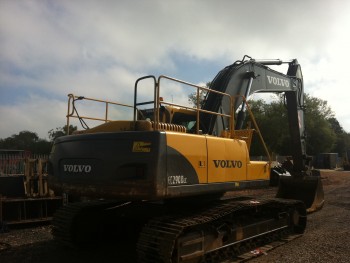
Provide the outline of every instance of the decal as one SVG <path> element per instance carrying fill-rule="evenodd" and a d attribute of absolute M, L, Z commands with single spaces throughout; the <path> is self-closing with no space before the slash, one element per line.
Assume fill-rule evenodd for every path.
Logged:
<path fill-rule="evenodd" d="M 290 85 L 289 80 L 288 80 L 281 78 L 274 77 L 267 75 L 266 74 L 269 84 L 273 84 L 278 86 L 287 87 L 287 89 Z"/>
<path fill-rule="evenodd" d="M 74 165 L 63 165 L 64 171 L 64 172 L 77 173 L 90 173 L 92 169 L 91 165 L 76 165 L 72 164 Z"/>
<path fill-rule="evenodd" d="M 168 185 L 178 185 L 187 184 L 187 177 L 182 175 L 176 175 L 174 176 L 168 176 Z"/>
<path fill-rule="evenodd" d="M 213 160 L 216 169 L 217 168 L 242 168 L 242 161 L 236 160 Z"/>
<path fill-rule="evenodd" d="M 194 184 L 198 184 L 199 180 L 197 172 L 189 160 L 178 151 L 170 146 L 167 146 L 167 155 L 168 157 L 166 162 L 167 172 L 167 179 L 168 185 Z M 200 169 L 203 173 L 207 170 L 202 168 Z M 205 163 L 205 161 L 202 162 Z"/>
<path fill-rule="evenodd" d="M 151 143 L 149 142 L 140 141 L 136 141 L 132 143 L 134 144 L 133 145 L 132 152 L 150 152 L 151 150 Z"/>

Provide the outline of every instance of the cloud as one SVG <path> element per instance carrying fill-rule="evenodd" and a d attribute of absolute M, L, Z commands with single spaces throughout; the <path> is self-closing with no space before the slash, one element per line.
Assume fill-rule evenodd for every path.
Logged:
<path fill-rule="evenodd" d="M 20 131 L 27 130 L 35 132 L 42 138 L 48 138 L 48 131 L 56 127 L 62 127 L 66 124 L 65 115 L 67 107 L 65 101 L 55 100 L 51 100 L 44 97 L 34 95 L 22 99 L 15 105 L 1 105 L 0 108 L 1 116 L 0 114 L 1 133 L 9 136 L 16 134 Z"/>
<path fill-rule="evenodd" d="M 163 1 L 159 0 L 143 1 L 32 1 L 0 1 L 0 86 L 1 120 L 9 124 L 0 130 L 0 139 L 25 129 L 37 132 L 42 137 L 47 136 L 47 130 L 61 126 L 66 112 L 65 106 L 68 93 L 132 104 L 134 83 L 138 77 L 150 74 L 165 74 L 196 83 L 210 81 L 222 68 L 247 54 L 255 58 L 265 58 L 298 59 L 302 66 L 307 93 L 328 101 L 341 124 L 350 132 L 350 116 L 346 109 L 346 83 L 349 40 L 346 36 L 349 26 L 350 3 L 342 1 L 262 1 L 223 1 L 219 4 L 214 1 Z M 174 88 L 172 96 L 186 102 L 186 94 L 179 88 Z M 41 116 L 40 122 L 47 123 L 43 127 L 35 116 Z M 47 113 L 42 115 L 39 108 Z"/>

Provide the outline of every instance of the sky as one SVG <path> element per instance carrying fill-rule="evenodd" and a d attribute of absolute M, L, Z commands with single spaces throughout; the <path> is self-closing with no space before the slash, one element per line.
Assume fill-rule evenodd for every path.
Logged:
<path fill-rule="evenodd" d="M 145 75 L 166 75 L 197 84 L 203 84 L 212 80 L 221 69 L 246 55 L 259 59 L 298 59 L 303 71 L 305 92 L 314 97 L 326 100 L 344 130 L 350 133 L 350 86 L 347 81 L 350 56 L 350 0 L 296 0 L 292 1 L 272 0 L 229 1 L 189 0 L 168 1 L 164 0 L 133 1 L 49 0 L 0 0 L 0 138 L 5 138 L 24 130 L 36 132 L 40 138 L 48 138 L 48 131 L 66 125 L 68 94 L 132 104 L 135 80 Z M 170 85 L 170 99 L 178 98 L 185 102 L 187 97 L 182 88 Z M 87 113 L 103 116 L 103 109 L 99 106 L 88 104 L 85 109 Z M 116 108 L 113 114 L 119 118 L 126 118 Z M 142 91 L 139 96 L 148 96 L 150 91 Z"/>

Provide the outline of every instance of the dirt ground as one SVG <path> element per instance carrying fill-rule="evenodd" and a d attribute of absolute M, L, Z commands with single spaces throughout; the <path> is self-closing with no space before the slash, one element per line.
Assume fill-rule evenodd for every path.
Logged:
<path fill-rule="evenodd" d="M 321 175 L 326 199 L 324 207 L 322 210 L 309 215 L 306 232 L 302 237 L 296 239 L 261 256 L 250 261 L 254 263 L 271 262 L 335 262 L 339 263 L 344 262 L 350 262 L 350 172 L 322 170 Z M 52 238 L 50 225 L 42 225 L 38 226 L 27 226 L 26 228 L 12 229 L 8 232 L 4 233 L 0 233 L 0 263 L 13 263 L 64 262 L 120 262 L 124 263 L 131 262 L 135 262 L 135 254 L 131 252 L 124 243 L 111 242 L 102 246 L 86 249 L 75 249 L 58 246 Z M 271 194 L 271 189 L 266 191 L 267 196 Z"/>

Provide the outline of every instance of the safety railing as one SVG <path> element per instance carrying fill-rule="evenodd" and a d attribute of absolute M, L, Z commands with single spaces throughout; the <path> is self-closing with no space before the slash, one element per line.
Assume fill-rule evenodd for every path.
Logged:
<path fill-rule="evenodd" d="M 187 82 L 174 78 L 162 75 L 158 77 L 159 88 L 157 101 L 158 103 L 157 107 L 159 110 L 159 104 L 161 103 L 165 105 L 180 107 L 181 108 L 195 110 L 196 112 L 196 133 L 199 134 L 200 132 L 200 113 L 202 113 L 219 116 L 228 118 L 229 122 L 229 130 L 232 131 L 234 126 L 233 125 L 234 120 L 233 119 L 233 103 L 232 96 L 226 93 L 225 93 L 210 89 Z M 195 108 L 191 108 L 187 106 L 176 104 L 175 104 L 171 102 L 162 101 L 160 98 L 160 83 L 161 79 L 166 79 L 179 83 L 183 84 L 189 87 L 195 88 L 196 92 L 196 106 Z M 230 103 L 230 113 L 228 114 L 210 111 L 201 109 L 200 103 L 201 103 L 200 97 L 201 91 L 207 92 L 208 93 L 210 92 L 215 93 L 224 97 L 227 97 Z M 159 119 L 159 114 L 158 117 Z"/>
<path fill-rule="evenodd" d="M 136 80 L 134 90 L 134 122 L 136 122 L 137 118 L 138 109 L 137 107 L 139 106 L 146 105 L 150 104 L 153 105 L 154 110 L 153 115 L 153 120 L 159 119 L 159 111 L 157 101 L 159 97 L 159 86 L 155 77 L 156 76 L 150 75 L 139 78 L 139 79 Z M 152 79 L 153 81 L 153 100 L 151 101 L 142 102 L 138 102 L 137 97 L 138 99 L 137 93 L 138 95 L 138 85 L 140 81 L 144 80 L 146 79 Z M 158 125 L 155 125 L 155 127 L 158 127 Z"/>
<path fill-rule="evenodd" d="M 242 100 L 245 105 L 251 120 L 253 123 L 256 134 L 257 133 L 269 160 L 272 160 L 259 128 L 249 105 L 246 100 L 245 96 L 241 95 L 236 95 L 232 96 L 229 94 L 217 91 L 191 83 L 174 78 L 163 75 L 159 76 L 157 80 L 154 76 L 150 75 L 139 78 L 135 83 L 134 98 L 134 104 L 133 106 L 125 104 L 104 100 L 89 98 L 81 96 L 76 96 L 72 94 L 68 94 L 67 130 L 69 128 L 70 118 L 77 118 L 82 122 L 84 119 L 101 121 L 107 122 L 112 121 L 108 116 L 109 109 L 109 105 L 113 105 L 132 108 L 134 112 L 134 122 L 136 122 L 138 118 L 139 106 L 152 105 L 154 110 L 153 115 L 152 128 L 155 130 L 160 130 L 165 129 L 163 123 L 160 122 L 159 110 L 161 105 L 168 105 L 188 110 L 195 111 L 196 117 L 196 134 L 200 134 L 200 114 L 206 114 L 220 116 L 228 119 L 229 122 L 228 129 L 223 131 L 221 136 L 231 138 L 242 138 L 246 140 L 248 145 L 250 146 L 252 132 L 248 132 L 241 130 L 235 130 L 234 115 L 234 106 L 237 99 Z M 195 90 L 196 94 L 196 104 L 194 108 L 189 106 L 179 104 L 171 102 L 164 101 L 161 95 L 161 80 L 168 80 L 185 85 L 185 86 Z M 201 103 L 200 96 L 201 92 L 211 93 L 215 93 L 222 96 L 223 98 L 226 97 L 230 105 L 228 114 L 210 111 L 201 109 Z M 105 104 L 105 113 L 104 118 L 99 118 L 79 115 L 74 104 L 78 100 L 86 100 Z M 137 100 L 138 88 L 139 82 L 146 79 L 151 79 L 153 82 L 153 100 L 140 102 Z M 69 134 L 69 130 L 66 132 Z"/>
<path fill-rule="evenodd" d="M 160 105 L 166 105 L 173 106 L 196 112 L 196 134 L 200 134 L 200 113 L 202 113 L 224 117 L 229 119 L 229 130 L 232 131 L 234 126 L 233 125 L 233 102 L 232 98 L 229 94 L 213 90 L 184 81 L 174 78 L 163 75 L 158 77 L 158 81 L 154 76 L 146 76 L 137 80 L 135 84 L 134 114 L 134 122 L 137 118 L 137 106 L 149 104 L 152 104 L 154 109 L 154 114 L 153 119 L 155 124 L 154 126 L 156 130 L 161 127 L 159 113 Z M 160 84 L 162 79 L 166 79 L 178 83 L 183 84 L 188 87 L 196 89 L 196 96 L 197 100 L 195 108 L 170 102 L 164 101 L 161 95 L 161 86 Z M 201 91 L 207 92 L 212 92 L 225 97 L 229 100 L 230 104 L 230 110 L 229 114 L 222 113 L 205 110 L 201 109 L 200 104 L 200 97 Z M 137 102 L 137 97 L 138 85 L 139 81 L 143 80 L 148 78 L 152 78 L 154 82 L 154 101 Z"/>
<path fill-rule="evenodd" d="M 70 118 L 77 118 L 81 122 L 82 126 L 86 128 L 86 124 L 84 120 L 91 120 L 108 122 L 112 121 L 109 117 L 109 105 L 113 105 L 131 108 L 133 108 L 133 106 L 116 102 L 85 97 L 83 96 L 76 96 L 73 94 L 68 94 L 68 108 L 66 118 L 67 116 L 67 134 L 69 134 Z M 80 116 L 75 106 L 75 102 L 79 100 L 84 100 L 96 102 L 105 104 L 105 111 L 104 118 L 93 117 L 87 116 Z"/>

